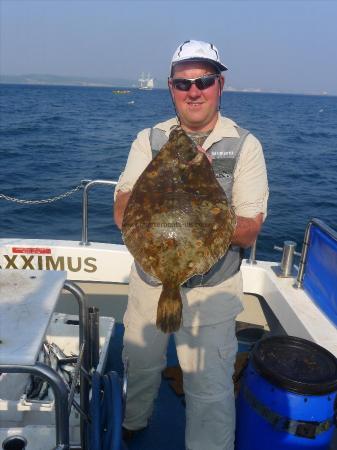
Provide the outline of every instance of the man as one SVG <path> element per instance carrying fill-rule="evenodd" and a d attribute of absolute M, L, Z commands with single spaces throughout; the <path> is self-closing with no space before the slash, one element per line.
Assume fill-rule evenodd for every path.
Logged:
<path fill-rule="evenodd" d="M 235 334 L 235 318 L 242 309 L 242 281 L 240 271 L 240 249 L 251 246 L 260 231 L 265 216 L 268 196 L 268 186 L 265 164 L 261 145 L 253 135 L 219 114 L 221 94 L 224 86 L 224 78 L 221 73 L 228 69 L 221 63 L 217 48 L 209 43 L 190 40 L 179 46 L 173 56 L 168 84 L 177 117 L 140 132 L 132 145 L 126 166 L 116 187 L 115 208 L 115 222 L 121 229 L 124 210 L 136 181 L 156 153 L 167 140 L 171 129 L 179 124 L 196 143 L 200 152 L 205 152 L 212 164 L 216 175 L 236 213 L 237 223 L 230 251 L 205 275 L 192 277 L 182 288 L 183 310 L 183 322 L 179 331 L 174 334 L 179 361 L 183 372 L 186 404 L 186 450 L 234 450 L 235 408 L 232 378 L 237 345 Z M 124 426 L 126 430 L 135 431 L 146 427 L 160 383 L 162 370 L 165 366 L 165 358 L 168 336 L 156 328 L 156 310 L 161 288 L 138 266 L 133 265 L 130 276 L 129 302 L 125 316 L 124 356 L 129 359 L 129 386 Z"/>

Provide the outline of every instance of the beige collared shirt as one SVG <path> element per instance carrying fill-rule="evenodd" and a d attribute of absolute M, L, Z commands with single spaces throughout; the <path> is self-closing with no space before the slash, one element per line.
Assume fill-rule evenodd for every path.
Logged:
<path fill-rule="evenodd" d="M 253 217 L 262 212 L 265 218 L 267 214 L 267 202 L 269 193 L 266 167 L 263 152 L 260 142 L 250 133 L 244 142 L 233 176 L 232 204 L 237 215 L 244 217 Z M 121 174 L 115 190 L 115 195 L 119 190 L 124 192 L 131 191 L 138 178 L 152 159 L 152 152 L 149 139 L 150 128 L 140 131 L 132 145 L 124 171 Z M 218 120 L 214 128 L 203 144 L 205 150 L 209 149 L 213 143 L 217 142 L 223 138 L 230 137 L 239 137 L 237 129 L 238 125 L 230 119 L 223 117 L 219 114 Z M 154 126 L 164 131 L 168 137 L 173 126 L 178 124 L 177 118 L 173 118 Z"/>
<path fill-rule="evenodd" d="M 182 288 L 183 310 L 183 322 L 186 327 L 197 327 L 201 325 L 210 325 L 236 317 L 242 310 L 242 274 L 239 272 L 215 287 L 197 287 L 192 289 Z M 268 185 L 266 169 L 261 143 L 250 133 L 245 140 L 233 175 L 232 204 L 237 215 L 250 218 L 262 212 L 265 218 L 267 213 Z M 131 191 L 135 183 L 152 158 L 152 152 L 149 141 L 150 129 L 145 129 L 139 133 L 131 148 L 125 168 L 120 177 L 114 193 L 118 191 Z M 150 310 L 154 320 L 159 296 L 161 291 L 161 286 L 153 287 L 144 283 L 134 269 L 132 279 L 135 301 L 144 310 Z M 209 149 L 212 144 L 226 137 L 239 137 L 236 123 L 219 115 L 216 125 L 203 144 L 205 150 Z M 157 124 L 156 128 L 163 130 L 168 137 L 172 127 L 178 124 L 177 118 L 173 118 L 165 122 Z"/>

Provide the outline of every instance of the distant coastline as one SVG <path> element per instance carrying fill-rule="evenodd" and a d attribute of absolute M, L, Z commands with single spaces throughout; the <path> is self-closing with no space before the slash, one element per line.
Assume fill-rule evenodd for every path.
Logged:
<path fill-rule="evenodd" d="M 60 76 L 45 74 L 28 74 L 26 75 L 0 75 L 0 84 L 18 84 L 41 85 L 75 86 L 92 87 L 121 87 L 119 86 L 128 87 L 137 87 L 136 81 L 132 81 L 125 79 L 92 78 L 86 77 L 80 77 Z"/>
<path fill-rule="evenodd" d="M 138 84 L 137 80 L 122 79 L 114 78 L 101 78 L 79 77 L 62 76 L 50 75 L 29 74 L 25 75 L 0 75 L 0 84 L 29 85 L 44 86 L 68 86 L 106 88 L 137 88 Z M 303 91 L 304 92 L 296 91 L 270 90 L 259 88 L 239 88 L 231 86 L 226 86 L 224 91 L 231 92 L 265 94 L 283 94 L 325 96 L 336 96 L 337 94 L 331 94 L 326 91 L 317 92 Z M 166 81 L 156 80 L 156 84 L 155 89 L 166 89 L 167 87 Z"/>

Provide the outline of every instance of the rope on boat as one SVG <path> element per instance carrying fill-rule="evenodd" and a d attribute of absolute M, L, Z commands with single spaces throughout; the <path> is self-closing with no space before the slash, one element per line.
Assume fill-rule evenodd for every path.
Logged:
<path fill-rule="evenodd" d="M 90 450 L 125 450 L 122 440 L 122 423 L 123 417 L 122 390 L 121 383 L 118 374 L 112 371 L 102 376 L 99 372 L 95 371 L 92 376 L 92 394 L 90 408 L 91 423 L 90 428 Z"/>

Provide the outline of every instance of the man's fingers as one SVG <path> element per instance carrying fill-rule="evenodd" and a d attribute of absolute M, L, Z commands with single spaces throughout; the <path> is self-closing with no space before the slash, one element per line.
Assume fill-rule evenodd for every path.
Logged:
<path fill-rule="evenodd" d="M 212 158 L 211 154 L 207 153 L 207 152 L 202 146 L 198 145 L 196 147 L 197 151 L 198 151 L 205 154 L 207 157 L 210 163 L 212 162 Z"/>

